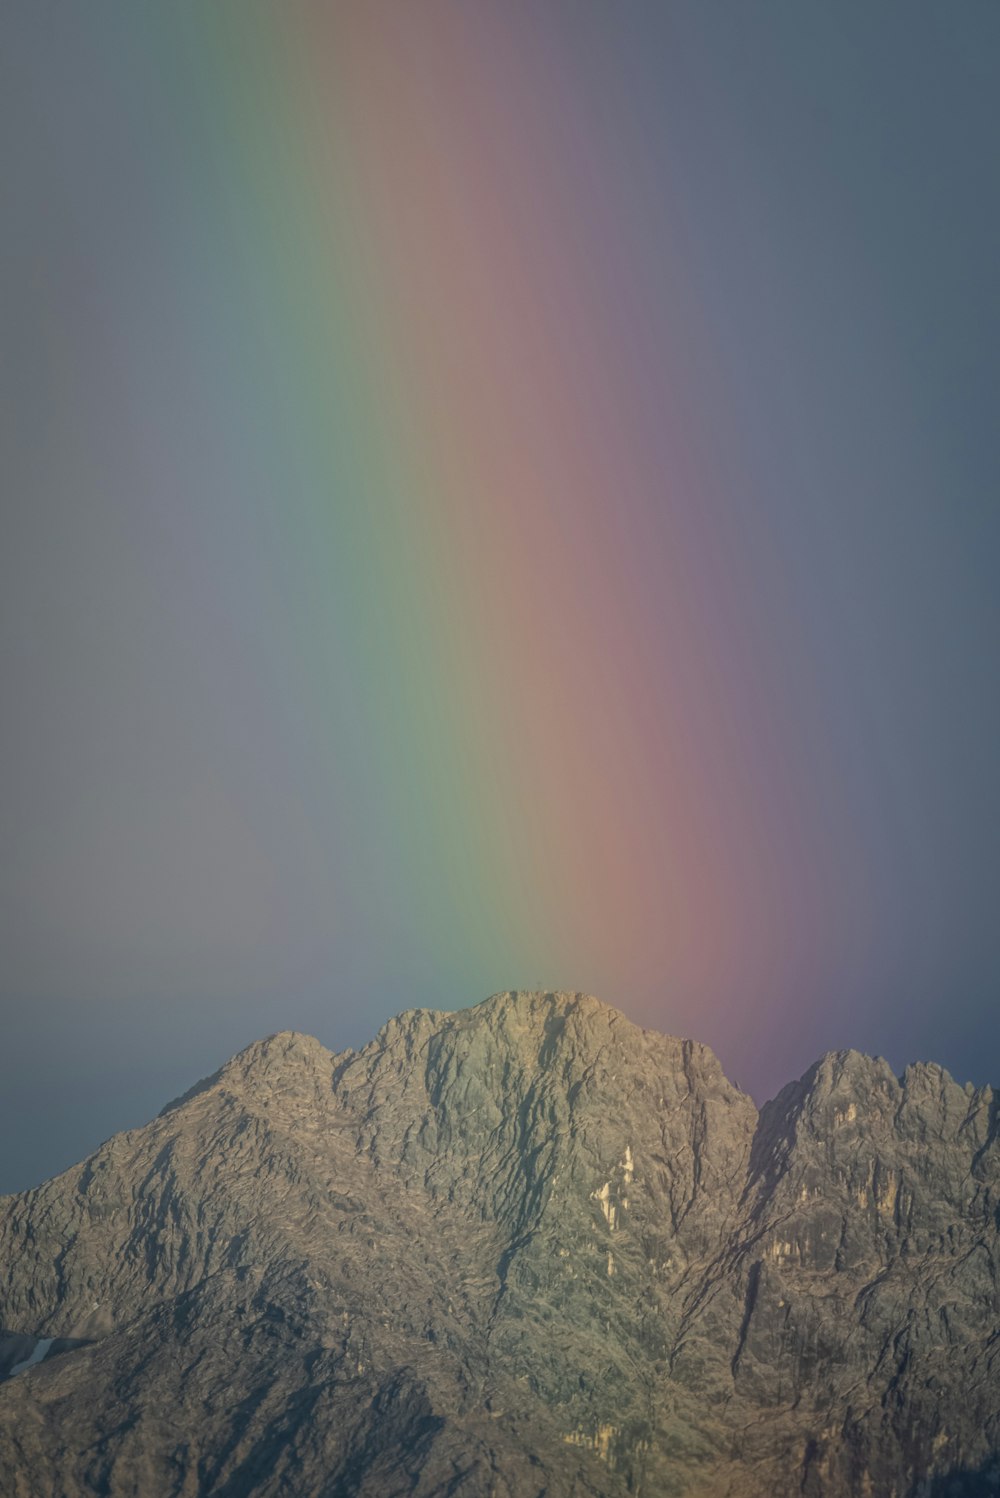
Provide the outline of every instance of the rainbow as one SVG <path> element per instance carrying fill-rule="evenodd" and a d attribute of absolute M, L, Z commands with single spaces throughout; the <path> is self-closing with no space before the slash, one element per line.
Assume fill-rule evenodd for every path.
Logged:
<path fill-rule="evenodd" d="M 803 578 L 768 496 L 773 466 L 758 417 L 752 359 L 720 317 L 720 281 L 740 275 L 738 250 L 695 233 L 700 188 L 683 113 L 651 89 L 625 13 L 601 6 L 359 0 L 359 4 L 211 5 L 119 18 L 117 44 L 145 83 L 140 117 L 163 216 L 139 225 L 109 315 L 109 365 L 132 514 L 119 542 L 177 578 L 213 627 L 220 716 L 245 723 L 262 769 L 232 772 L 233 814 L 267 876 L 274 937 L 294 932 L 301 887 L 273 849 L 289 841 L 315 892 L 315 973 L 339 967 L 348 986 L 370 964 L 369 1007 L 390 1013 L 412 999 L 448 1006 L 515 985 L 591 990 L 655 1026 L 704 1038 L 751 1072 L 765 1046 L 775 1075 L 799 1061 L 803 992 L 825 1006 L 864 970 L 878 913 L 870 896 L 886 851 L 869 825 L 827 685 Z M 650 20 L 651 67 L 667 67 L 680 35 Z"/>

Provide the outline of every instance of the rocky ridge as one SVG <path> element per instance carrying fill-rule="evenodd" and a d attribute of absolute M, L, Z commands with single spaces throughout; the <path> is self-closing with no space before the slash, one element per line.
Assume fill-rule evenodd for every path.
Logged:
<path fill-rule="evenodd" d="M 312 1038 L 287 1032 L 251 1046 L 141 1129 L 114 1137 L 85 1162 L 35 1190 L 0 1200 L 0 1377 L 0 1468 L 0 1492 L 13 1498 L 196 1498 L 392 1498 L 624 1498 L 624 1494 L 910 1498 L 1000 1491 L 1000 1109 L 991 1088 L 962 1088 L 936 1065 L 913 1066 L 898 1079 L 885 1062 L 848 1051 L 827 1056 L 760 1111 L 728 1081 L 707 1047 L 646 1031 L 584 994 L 506 994 L 454 1014 L 415 1010 L 393 1019 L 361 1053 L 332 1054 Z"/>

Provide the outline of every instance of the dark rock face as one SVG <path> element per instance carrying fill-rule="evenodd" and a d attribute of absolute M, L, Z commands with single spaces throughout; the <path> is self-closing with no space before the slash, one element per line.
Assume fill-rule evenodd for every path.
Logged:
<path fill-rule="evenodd" d="M 565 994 L 504 994 L 457 1015 L 417 1011 L 394 1019 L 362 1053 L 332 1054 L 311 1038 L 285 1033 L 251 1047 L 144 1128 L 112 1139 L 88 1161 L 36 1190 L 0 1201 L 0 1378 L 0 1432 L 0 1493 L 16 1498 L 196 1498 L 393 1498 L 624 1498 L 624 1494 L 916 1498 L 1000 1492 L 1000 1110 L 991 1089 L 962 1089 L 936 1066 L 911 1067 L 900 1082 L 883 1062 L 849 1052 L 828 1056 L 759 1113 L 704 1047 L 642 1030 L 591 997 Z"/>

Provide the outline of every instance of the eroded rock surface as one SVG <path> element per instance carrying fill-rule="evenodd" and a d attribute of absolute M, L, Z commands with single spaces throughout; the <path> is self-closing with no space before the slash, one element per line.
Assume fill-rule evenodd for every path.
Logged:
<path fill-rule="evenodd" d="M 1000 1125 L 994 1092 L 960 1087 L 936 1066 L 911 1067 L 900 1081 L 883 1062 L 848 1052 L 826 1057 L 761 1112 L 727 1080 L 707 1048 L 640 1029 L 597 999 L 575 994 L 504 994 L 456 1015 L 415 1010 L 392 1021 L 363 1052 L 335 1055 L 307 1036 L 285 1033 L 252 1046 L 144 1128 L 113 1138 L 86 1162 L 34 1191 L 0 1200 L 0 1378 L 0 1434 L 0 1492 L 13 1498 L 196 1498 L 393 1498 L 617 1498 L 626 1494 L 902 1498 L 1000 1491 Z"/>

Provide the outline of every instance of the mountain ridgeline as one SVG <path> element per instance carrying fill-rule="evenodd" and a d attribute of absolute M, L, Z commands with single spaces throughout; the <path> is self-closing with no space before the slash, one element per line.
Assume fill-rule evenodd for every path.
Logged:
<path fill-rule="evenodd" d="M 5 1498 L 620 1498 L 722 1498 L 938 1498 L 1000 1492 L 1000 1108 L 991 1088 L 960 1087 L 937 1065 L 912 1066 L 898 1079 L 886 1063 L 851 1051 L 828 1055 L 759 1112 L 704 1046 L 650 1032 L 586 995 L 505 993 L 458 1014 L 414 1010 L 391 1021 L 363 1051 L 334 1054 L 309 1037 L 285 1032 L 253 1045 L 142 1128 L 112 1138 L 87 1161 L 35 1190 L 0 1200 L 0 1490 Z"/>

